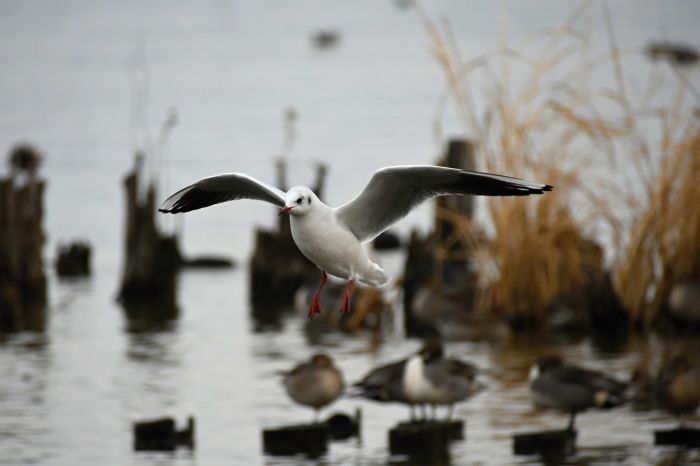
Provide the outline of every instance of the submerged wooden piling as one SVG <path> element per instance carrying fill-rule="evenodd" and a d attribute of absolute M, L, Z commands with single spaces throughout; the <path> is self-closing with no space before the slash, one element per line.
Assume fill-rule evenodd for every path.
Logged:
<path fill-rule="evenodd" d="M 263 448 L 265 453 L 275 456 L 289 456 L 299 454 L 303 454 L 310 458 L 317 458 L 323 454 L 328 450 L 329 428 L 328 424 L 324 423 L 317 423 L 313 424 L 293 425 L 263 430 Z"/>
<path fill-rule="evenodd" d="M 449 463 L 449 442 L 454 439 L 455 433 L 452 423 L 444 422 L 421 421 L 417 422 L 402 423 L 389 430 L 389 451 L 392 456 L 408 456 L 412 461 L 424 464 L 438 465 Z"/>
<path fill-rule="evenodd" d="M 275 456 L 288 456 L 303 454 L 310 458 L 317 458 L 328 450 L 328 440 L 344 440 L 354 437 L 359 438 L 361 429 L 361 411 L 357 409 L 354 417 L 344 413 L 335 413 L 323 422 L 275 427 L 263 430 L 263 449 L 265 453 Z"/>
<path fill-rule="evenodd" d="M 176 422 L 171 418 L 166 418 L 149 421 L 138 422 L 133 424 L 134 444 L 134 451 L 173 451 L 180 446 L 194 450 L 194 439 L 195 423 L 194 418 L 190 416 L 188 419 L 187 426 L 182 430 L 176 430 Z"/>
<path fill-rule="evenodd" d="M 470 253 L 464 238 L 466 233 L 460 229 L 461 224 L 473 216 L 475 201 L 475 196 L 441 196 L 436 199 L 435 222 L 435 231 L 438 239 L 439 265 L 439 272 L 442 280 L 448 283 L 463 282 L 467 271 L 466 265 Z M 476 170 L 473 144 L 466 140 L 451 140 L 448 145 L 447 152 L 438 165 L 465 170 Z"/>
<path fill-rule="evenodd" d="M 436 202 L 434 230 L 424 237 L 415 231 L 411 235 L 405 267 L 403 284 L 404 324 L 408 336 L 427 338 L 437 337 L 438 333 L 432 323 L 420 318 L 414 310 L 414 299 L 421 289 L 431 283 L 439 293 L 443 285 L 460 287 L 468 294 L 472 292 L 474 280 L 469 278 L 471 273 L 467 266 L 471 253 L 465 241 L 468 230 L 469 221 L 474 211 L 474 196 L 444 196 L 437 198 Z M 473 146 L 468 140 L 451 140 L 448 145 L 444 158 L 438 162 L 438 165 L 462 169 L 471 170 L 475 167 Z M 465 300 L 464 309 L 466 313 L 468 300 Z"/>
<path fill-rule="evenodd" d="M 91 247 L 87 242 L 81 241 L 76 241 L 66 245 L 59 245 L 58 250 L 58 258 L 56 264 L 56 271 L 59 277 L 84 277 L 90 275 L 90 265 Z"/>
<path fill-rule="evenodd" d="M 36 176 L 42 158 L 36 149 L 26 145 L 18 145 L 9 154 L 10 175 L 0 179 L 0 332 L 37 331 L 44 331 L 44 310 L 46 302 L 46 277 L 44 273 L 42 250 L 45 238 L 42 227 L 43 219 L 43 195 L 45 183 Z"/>
<path fill-rule="evenodd" d="M 416 421 L 411 421 L 399 423 L 397 427 L 408 427 L 431 428 L 444 429 L 448 432 L 450 440 L 465 440 L 464 429 L 464 421 L 460 420 L 431 421 L 421 420 Z"/>
<path fill-rule="evenodd" d="M 178 313 L 175 298 L 176 277 L 181 259 L 175 235 L 162 234 L 156 226 L 154 217 L 156 212 L 156 191 L 154 183 L 143 181 L 143 155 L 137 154 L 135 160 L 135 168 L 123 179 L 126 193 L 126 217 L 125 262 L 118 299 L 125 309 L 132 330 L 142 330 L 159 328 L 176 318 Z"/>
<path fill-rule="evenodd" d="M 360 408 L 357 408 L 354 417 L 344 413 L 336 413 L 331 416 L 324 422 L 329 428 L 329 434 L 332 440 L 343 440 L 354 437 L 358 438 L 360 437 L 362 416 Z"/>
<path fill-rule="evenodd" d="M 564 429 L 562 430 L 555 430 L 513 435 L 513 449 L 515 455 L 538 455 L 547 459 L 562 458 L 575 454 L 575 443 L 577 435 L 577 431 L 570 429 Z"/>
<path fill-rule="evenodd" d="M 695 428 L 680 426 L 678 428 L 670 430 L 660 431 L 654 431 L 655 445 L 678 446 L 692 448 L 696 448 L 700 447 L 700 428 Z"/>

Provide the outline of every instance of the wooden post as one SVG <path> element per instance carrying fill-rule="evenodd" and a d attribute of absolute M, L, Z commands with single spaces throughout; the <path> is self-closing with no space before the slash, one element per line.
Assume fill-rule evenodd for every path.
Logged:
<path fill-rule="evenodd" d="M 465 439 L 464 432 L 464 421 L 460 420 L 436 421 L 416 420 L 418 421 L 411 421 L 399 423 L 397 427 L 429 427 L 441 429 L 448 429 L 450 440 L 461 440 Z"/>
<path fill-rule="evenodd" d="M 175 298 L 176 276 L 181 262 L 181 258 L 175 236 L 162 235 L 156 227 L 154 215 L 156 211 L 155 196 L 155 186 L 149 183 L 145 189 L 145 193 L 140 195 L 140 179 L 142 175 L 143 156 L 136 154 L 135 167 L 124 179 L 127 213 L 126 217 L 125 262 L 118 299 L 123 306 L 130 321 L 131 328 L 135 330 L 155 329 L 165 326 L 178 315 Z"/>
<path fill-rule="evenodd" d="M 138 422 L 133 424 L 134 442 L 134 450 L 139 451 L 174 451 L 179 445 L 190 449 L 194 449 L 194 437 L 195 423 L 194 418 L 189 416 L 186 429 L 177 431 L 175 421 L 171 418 L 166 418 L 149 421 Z"/>
<path fill-rule="evenodd" d="M 439 287 L 444 283 L 460 286 L 468 284 L 467 251 L 461 237 L 461 232 L 455 228 L 454 218 L 471 218 L 474 208 L 474 196 L 443 196 L 436 199 L 435 229 L 424 238 L 414 231 L 411 236 L 408 249 L 403 282 L 404 318 L 405 330 L 408 336 L 424 338 L 432 338 L 438 336 L 437 330 L 429 323 L 423 322 L 415 316 L 412 310 L 413 298 L 428 281 Z M 438 165 L 468 170 L 474 170 L 474 146 L 467 140 L 452 140 L 448 145 L 447 152 Z M 441 255 L 440 261 L 435 259 Z"/>
<path fill-rule="evenodd" d="M 665 445 L 682 446 L 690 448 L 696 448 L 700 447 L 700 429 L 680 426 L 677 428 L 672 430 L 660 431 L 654 431 L 655 445 Z"/>
<path fill-rule="evenodd" d="M 328 448 L 329 428 L 327 424 L 323 423 L 318 423 L 314 424 L 295 425 L 263 430 L 263 448 L 266 453 L 276 456 L 288 456 L 298 454 L 304 454 L 310 458 L 317 458 L 326 452 Z"/>
<path fill-rule="evenodd" d="M 515 435 L 514 440 L 513 447 L 515 455 L 538 455 L 548 459 L 560 459 L 575 454 L 575 444 L 577 433 L 575 430 L 568 429 L 560 430 L 545 431 Z"/>
<path fill-rule="evenodd" d="M 59 245 L 58 250 L 58 258 L 56 264 L 56 270 L 59 277 L 82 277 L 90 275 L 90 265 L 91 247 L 87 242 L 77 241 L 66 245 Z"/>
<path fill-rule="evenodd" d="M 404 455 L 410 457 L 412 461 L 428 464 L 449 464 L 449 442 L 455 438 L 454 426 L 448 422 L 440 422 L 422 421 L 418 422 L 402 423 L 389 431 L 389 449 L 391 455 Z"/>
<path fill-rule="evenodd" d="M 462 282 L 467 270 L 467 259 L 468 251 L 461 237 L 463 233 L 459 231 L 454 220 L 450 219 L 448 215 L 458 218 L 463 217 L 470 220 L 473 216 L 475 196 L 441 196 L 436 199 L 435 226 L 438 247 L 446 256 L 439 265 L 442 281 L 449 283 Z M 447 153 L 439 165 L 464 170 L 475 170 L 474 148 L 471 142 L 466 140 L 451 140 L 448 145 Z"/>
<path fill-rule="evenodd" d="M 45 183 L 36 176 L 42 157 L 35 149 L 29 146 L 21 145 L 14 148 L 9 155 L 11 172 L 9 177 L 0 180 L 0 332 L 14 332 L 28 330 L 40 332 L 44 330 L 45 323 L 44 312 L 46 301 L 46 281 L 42 253 L 44 235 L 42 227 L 43 217 L 43 192 Z"/>
<path fill-rule="evenodd" d="M 344 440 L 353 437 L 359 438 L 361 429 L 361 410 L 357 407 L 354 418 L 344 413 L 337 413 L 328 418 L 324 423 L 328 426 L 330 438 L 334 440 Z"/>

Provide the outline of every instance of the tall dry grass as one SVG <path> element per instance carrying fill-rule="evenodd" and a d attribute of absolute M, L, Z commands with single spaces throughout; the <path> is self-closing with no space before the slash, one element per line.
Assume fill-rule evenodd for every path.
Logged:
<path fill-rule="evenodd" d="M 662 158 L 658 172 L 648 191 L 647 202 L 639 209 L 639 213 L 630 229 L 630 237 L 616 271 L 615 288 L 620 299 L 637 324 L 646 329 L 651 327 L 664 307 L 674 283 L 687 279 L 700 279 L 700 123 L 688 114 L 684 121 L 669 121 L 668 117 L 662 117 L 665 126 Z"/>
<path fill-rule="evenodd" d="M 605 12 L 607 47 L 602 51 L 594 51 L 590 29 L 580 23 L 593 2 L 582 2 L 561 27 L 536 33 L 511 47 L 505 38 L 493 51 L 465 62 L 461 58 L 448 23 L 443 21 L 440 27 L 416 6 L 432 39 L 433 52 L 446 77 L 446 88 L 438 104 L 435 130 L 438 139 L 442 139 L 442 121 L 448 105 L 453 105 L 468 137 L 476 141 L 481 152 L 480 165 L 484 170 L 551 184 L 555 191 L 533 198 L 490 198 L 487 203 L 492 238 L 477 253 L 484 283 L 479 307 L 525 321 L 539 322 L 552 299 L 568 291 L 581 289 L 605 275 L 606 265 L 614 269 L 616 290 L 624 306 L 635 315 L 646 314 L 649 305 L 658 306 L 673 276 L 697 273 L 700 230 L 700 203 L 690 201 L 698 195 L 698 156 L 698 137 L 696 125 L 690 123 L 679 139 L 664 133 L 665 147 L 661 152 L 663 162 L 655 180 L 654 147 L 646 138 L 643 120 L 659 113 L 651 98 L 661 85 L 654 79 L 645 98 L 632 104 L 626 89 L 621 56 L 632 52 L 618 49 L 610 19 Z M 606 87 L 596 83 L 602 73 L 614 85 Z M 649 207 L 634 188 L 644 185 Z M 607 232 L 606 252 L 599 243 L 601 231 Z M 634 207 L 639 214 L 637 220 L 624 217 Z M 680 109 L 665 109 L 661 114 L 678 113 Z"/>

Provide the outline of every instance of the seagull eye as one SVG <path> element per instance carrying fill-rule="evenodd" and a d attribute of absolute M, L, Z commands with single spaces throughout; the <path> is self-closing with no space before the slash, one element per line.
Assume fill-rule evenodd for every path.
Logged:
<path fill-rule="evenodd" d="M 301 204 L 303 202 L 303 198 L 299 197 L 301 198 L 298 198 L 296 202 L 298 203 L 296 204 Z"/>

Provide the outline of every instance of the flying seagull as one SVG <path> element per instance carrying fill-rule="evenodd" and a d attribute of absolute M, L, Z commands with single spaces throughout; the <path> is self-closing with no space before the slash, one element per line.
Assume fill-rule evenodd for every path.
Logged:
<path fill-rule="evenodd" d="M 280 214 L 289 213 L 292 236 L 300 251 L 322 271 L 322 281 L 312 300 L 309 317 L 321 312 L 319 295 L 327 279 L 327 273 L 348 281 L 341 313 L 350 312 L 349 292 L 355 281 L 374 287 L 383 287 L 392 277 L 369 259 L 363 250 L 362 243 L 370 241 L 407 215 L 413 209 L 426 200 L 445 195 L 523 196 L 551 191 L 553 186 L 500 175 L 435 166 L 394 166 L 383 168 L 374 173 L 364 190 L 353 200 L 344 205 L 334 208 L 327 206 L 307 187 L 293 187 L 286 193 L 277 188 L 261 182 L 246 174 L 230 173 L 205 178 L 179 191 L 168 198 L 158 210 L 164 213 L 183 213 L 231 200 L 250 199 L 266 201 L 281 208 Z"/>

